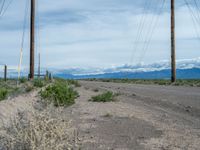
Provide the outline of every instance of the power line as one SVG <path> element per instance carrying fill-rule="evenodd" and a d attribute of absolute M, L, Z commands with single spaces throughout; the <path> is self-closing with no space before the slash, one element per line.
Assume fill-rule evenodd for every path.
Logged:
<path fill-rule="evenodd" d="M 143 28 L 144 30 L 146 19 L 145 15 L 147 14 L 147 10 L 150 8 L 152 1 L 149 1 L 149 0 L 145 2 L 145 5 L 143 10 L 143 14 L 139 23 L 139 24 L 135 40 L 134 45 L 134 47 L 133 52 L 131 58 L 131 63 L 132 65 L 133 61 L 136 51 L 137 51 L 140 38 L 142 38 Z"/>
<path fill-rule="evenodd" d="M 24 42 L 25 38 L 25 34 L 27 22 L 28 12 L 29 5 L 29 1 L 26 1 L 25 8 L 24 19 L 22 31 L 22 38 L 20 52 L 20 56 L 18 68 L 18 80 L 20 78 L 21 74 L 21 68 L 23 57 Z"/>
<path fill-rule="evenodd" d="M 200 17 L 199 19 L 197 15 L 195 15 L 194 9 L 193 11 L 193 7 L 191 7 L 191 6 L 187 0 L 184 0 L 186 5 L 187 6 L 195 21 L 200 25 Z"/>
<path fill-rule="evenodd" d="M 0 17 L 1 15 L 5 5 L 5 0 L 3 0 L 2 3 L 1 7 L 0 8 Z"/>
<path fill-rule="evenodd" d="M 10 0 L 8 3 L 8 4 L 2 12 L 0 16 L 0 17 L 4 16 L 4 15 L 10 6 L 13 1 L 14 0 Z"/>
<path fill-rule="evenodd" d="M 150 27 L 148 31 L 150 32 L 145 36 L 147 37 L 143 47 L 143 51 L 141 52 L 143 52 L 139 60 L 139 62 L 141 62 L 146 53 L 148 49 L 153 36 L 153 34 L 156 28 L 159 18 L 160 14 L 161 14 L 165 4 L 166 0 L 163 0 L 160 8 L 157 9 L 157 13 L 158 13 L 156 17 L 152 18 L 152 25 L 151 27 L 150 25 L 151 29 L 150 31 Z"/>
<path fill-rule="evenodd" d="M 200 13 L 199 15 L 200 9 L 199 5 L 198 7 L 198 2 L 195 0 L 194 0 L 194 4 L 195 4 L 198 16 L 199 19 L 200 17 Z"/>
<path fill-rule="evenodd" d="M 40 37 L 40 22 L 39 7 L 39 1 L 37 1 L 36 4 L 36 18 L 37 16 L 36 23 L 36 28 L 37 26 L 36 31 L 37 29 L 36 36 L 36 54 L 38 54 L 38 76 L 39 78 L 40 74 L 41 61 L 40 60 L 41 56 L 41 52 Z"/>
<path fill-rule="evenodd" d="M 190 13 L 192 21 L 194 26 L 195 32 L 197 36 L 198 39 L 200 39 L 200 37 L 197 25 L 199 22 L 197 17 L 196 17 L 194 12 L 192 8 L 189 4 L 187 0 L 184 0 L 187 7 Z M 197 24 L 196 24 L 196 23 L 197 23 Z"/>

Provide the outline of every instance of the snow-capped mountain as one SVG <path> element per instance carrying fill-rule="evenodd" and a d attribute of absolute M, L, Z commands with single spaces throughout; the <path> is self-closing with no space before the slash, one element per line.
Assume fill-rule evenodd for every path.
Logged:
<path fill-rule="evenodd" d="M 154 71 L 169 70 L 171 67 L 171 65 L 169 61 L 162 61 L 151 64 L 146 64 L 128 65 L 127 64 L 120 66 L 116 66 L 108 68 L 73 68 L 61 70 L 56 70 L 56 74 L 62 73 L 63 74 L 69 74 L 77 76 L 88 75 L 95 75 L 113 73 L 124 72 L 135 73 L 154 72 Z M 184 70 L 185 69 L 200 68 L 200 58 L 195 58 L 197 59 L 191 59 L 177 60 L 177 69 L 180 69 Z M 52 69 L 53 73 L 55 70 Z"/>
<path fill-rule="evenodd" d="M 54 76 L 56 76 L 66 78 L 96 78 L 94 77 L 102 78 L 106 78 L 110 77 L 115 78 L 145 78 L 165 78 L 170 77 L 170 69 L 171 65 L 169 61 L 162 61 L 150 64 L 146 64 L 128 65 L 127 64 L 119 66 L 115 66 L 107 68 L 71 68 L 61 69 L 49 68 L 48 70 L 54 74 Z M 193 78 L 200 78 L 199 71 L 200 73 L 200 56 L 199 58 L 191 59 L 187 59 L 177 60 L 177 69 L 178 77 L 181 72 L 183 73 L 180 76 L 180 78 L 184 78 L 188 77 Z M 17 77 L 17 69 L 13 67 L 9 69 L 9 65 L 8 67 L 8 76 L 11 77 Z M 27 76 L 28 74 L 28 69 L 24 68 L 22 71 L 21 75 L 23 76 Z M 1 78 L 3 75 L 3 69 L 1 69 L 0 74 Z M 42 69 L 41 73 L 45 74 L 46 69 Z"/>

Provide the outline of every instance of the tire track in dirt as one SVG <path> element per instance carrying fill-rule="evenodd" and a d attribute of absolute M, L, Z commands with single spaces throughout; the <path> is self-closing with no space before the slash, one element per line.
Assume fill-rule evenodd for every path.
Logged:
<path fill-rule="evenodd" d="M 113 118 L 122 117 L 126 117 L 130 120 L 136 120 L 138 119 L 146 122 L 146 124 L 151 125 L 158 131 L 162 131 L 162 137 L 153 137 L 154 135 L 150 138 L 144 136 L 142 140 L 140 138 L 139 143 L 145 147 L 140 149 L 180 149 L 198 150 L 200 146 L 200 119 L 197 117 L 186 113 L 182 111 L 177 111 L 165 106 L 159 104 L 147 102 L 148 97 L 144 96 L 145 97 L 139 96 L 129 96 L 136 92 L 132 91 L 126 91 L 126 94 L 123 94 L 123 91 L 120 92 L 121 86 L 117 87 L 116 85 L 113 87 L 107 83 L 108 84 L 102 86 L 103 83 L 99 85 L 95 83 L 87 82 L 82 82 L 82 85 L 87 89 L 91 91 L 94 89 L 108 90 L 116 92 L 117 88 L 122 95 L 118 97 L 119 102 L 109 103 L 104 104 L 85 102 L 80 99 L 81 103 L 82 103 L 81 108 L 76 111 L 83 112 L 82 120 L 90 118 L 94 120 L 95 118 L 97 123 L 93 123 L 94 128 L 98 128 L 98 124 L 102 124 L 100 122 L 105 120 L 100 117 L 104 114 L 107 113 L 113 114 Z M 133 127 L 128 127 L 123 130 L 127 130 Z M 84 91 L 86 92 L 82 92 L 84 96 L 88 92 Z M 136 131 L 141 128 L 138 127 L 134 129 Z M 157 101 L 160 99 L 152 99 Z M 110 128 L 112 131 L 112 127 L 107 127 Z M 115 125 L 113 122 L 113 128 Z M 136 139 L 137 137 L 132 136 Z M 87 95 L 92 95 L 88 93 Z M 106 143 L 105 141 L 102 143 Z M 129 147 L 126 149 L 130 149 Z M 172 103 L 169 104 L 173 105 Z M 151 99 L 148 100 L 151 101 Z"/>

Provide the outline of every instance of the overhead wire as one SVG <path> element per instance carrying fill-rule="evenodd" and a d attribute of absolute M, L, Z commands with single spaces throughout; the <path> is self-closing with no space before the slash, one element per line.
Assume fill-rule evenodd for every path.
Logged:
<path fill-rule="evenodd" d="M 36 54 L 38 54 L 38 76 L 40 73 L 40 63 L 41 49 L 41 45 L 40 41 L 41 43 L 40 32 L 40 17 L 39 13 L 40 15 L 39 10 L 39 1 L 37 1 L 36 4 L 37 5 L 36 10 L 36 17 L 37 17 L 36 21 L 37 19 L 36 24 L 36 28 L 37 26 L 36 31 L 36 45 L 37 43 L 36 50 Z"/>
<path fill-rule="evenodd" d="M 4 10 L 3 9 L 1 14 L 0 12 L 0 18 L 5 15 L 6 12 L 10 6 L 12 4 L 13 0 L 10 0 Z"/>
<path fill-rule="evenodd" d="M 193 0 L 196 8 L 196 13 L 199 20 L 200 22 L 200 7 L 198 6 L 198 2 L 195 0 Z"/>
<path fill-rule="evenodd" d="M 145 2 L 145 5 L 143 9 L 143 13 L 141 19 L 139 23 L 137 32 L 136 37 L 134 42 L 134 46 L 133 51 L 131 57 L 130 63 L 132 64 L 133 62 L 133 60 L 137 51 L 139 42 L 143 32 L 145 25 L 146 19 L 145 15 L 147 14 L 149 8 L 150 8 L 152 1 L 149 1 L 149 0 Z"/>
<path fill-rule="evenodd" d="M 198 39 L 200 39 L 200 34 L 198 29 L 198 25 L 200 25 L 198 19 L 195 15 L 195 12 L 193 10 L 193 8 L 192 8 L 187 0 L 184 0 L 187 7 L 190 13 L 193 24 L 194 25 L 195 33 Z"/>
<path fill-rule="evenodd" d="M 143 42 L 142 54 L 139 59 L 139 62 L 141 62 L 145 55 L 149 47 L 150 43 L 152 39 L 152 37 L 157 25 L 157 23 L 159 19 L 160 14 L 161 14 L 165 4 L 166 0 L 163 0 L 157 16 L 155 20 L 155 18 L 152 18 L 150 23 L 148 24 L 147 29 L 147 33 L 145 33 L 145 40 L 143 41 L 139 38 L 141 37 L 140 33 L 142 34 L 141 28 L 139 28 L 136 38 L 135 45 L 136 45 L 135 48 L 134 53 L 135 53 L 138 48 L 138 45 L 139 41 Z M 194 1 L 194 2 L 196 9 L 197 12 L 195 14 L 195 11 L 190 5 L 187 0 L 184 0 L 191 14 L 197 36 L 200 37 L 198 31 L 198 29 L 196 23 L 200 25 L 200 8 L 197 1 L 195 0 Z M 141 19 L 142 20 L 140 24 L 146 23 L 142 22 L 146 19 L 142 18 L 145 17 L 146 14 L 144 13 L 145 14 Z M 135 55 L 133 55 L 131 59 L 131 63 L 132 65 L 133 56 Z M 143 30 L 143 26 L 142 25 L 142 30 Z M 144 8 L 146 9 L 146 5 Z"/>
<path fill-rule="evenodd" d="M 148 30 L 147 30 L 148 32 L 146 36 L 145 35 L 146 39 L 144 42 L 143 46 L 142 53 L 139 59 L 139 62 L 141 62 L 145 55 L 149 47 L 151 41 L 153 37 L 153 34 L 157 26 L 157 24 L 159 20 L 159 18 L 161 14 L 165 4 L 166 0 L 162 0 L 161 6 L 160 8 L 158 7 L 156 11 L 157 15 L 158 16 L 153 16 L 152 19 L 151 23 L 152 21 L 151 27 L 150 25 Z"/>
<path fill-rule="evenodd" d="M 195 15 L 195 11 L 194 11 L 192 6 L 191 6 L 187 0 L 184 0 L 186 5 L 187 6 L 195 21 L 196 22 L 200 25 L 200 17 L 199 19 L 197 15 Z"/>
<path fill-rule="evenodd" d="M 1 17 L 5 4 L 5 0 L 3 0 L 2 3 L 1 7 L 0 8 L 0 15 Z"/>
<path fill-rule="evenodd" d="M 142 40 L 143 44 L 142 42 L 143 46 L 140 48 L 142 48 L 141 51 L 142 54 L 143 52 L 144 51 L 149 38 L 149 34 L 151 33 L 152 27 L 153 27 L 155 18 L 156 18 L 154 14 L 152 14 L 149 20 L 148 25 L 146 28 L 146 32 L 144 33 L 144 37 L 145 37 L 143 42 Z M 154 13 L 157 13 L 157 9 L 158 9 L 157 5 L 153 5 L 155 6 L 152 8 L 151 8 L 153 12 L 154 10 Z M 139 58 L 138 60 L 140 60 Z"/>
<path fill-rule="evenodd" d="M 28 8 L 29 4 L 29 1 L 26 1 L 25 8 L 24 18 L 22 32 L 21 46 L 20 49 L 20 57 L 18 67 L 18 81 L 20 79 L 21 75 L 21 69 L 23 57 L 24 42 L 25 40 L 25 34 L 27 22 L 28 13 L 29 7 Z"/>

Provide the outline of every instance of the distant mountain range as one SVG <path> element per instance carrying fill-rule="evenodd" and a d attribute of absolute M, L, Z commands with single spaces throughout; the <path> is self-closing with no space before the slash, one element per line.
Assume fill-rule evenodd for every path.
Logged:
<path fill-rule="evenodd" d="M 76 68 L 57 71 L 54 75 L 58 77 L 67 78 L 72 78 L 79 79 L 84 78 L 82 79 L 89 78 L 118 78 L 147 79 L 169 79 L 171 75 L 171 71 L 170 69 L 171 65 L 169 61 L 162 61 L 156 63 L 150 64 L 146 64 L 128 65 L 124 65 L 115 67 L 107 68 L 92 68 L 94 69 L 88 68 L 82 69 Z M 196 58 L 194 59 L 187 59 L 177 60 L 177 78 L 182 79 L 200 79 L 200 58 Z"/>
<path fill-rule="evenodd" d="M 157 63 L 149 64 L 125 65 L 106 68 L 74 68 L 60 69 L 50 68 L 49 71 L 52 72 L 53 76 L 57 77 L 73 79 L 97 78 L 118 78 L 149 79 L 169 79 L 171 74 L 170 67 L 170 62 L 168 61 L 162 61 Z M 177 60 L 177 77 L 180 79 L 200 79 L 200 58 L 194 58 L 196 59 L 191 59 Z M 9 65 L 8 67 L 8 76 L 13 78 L 17 77 L 17 72 L 15 68 L 9 69 Z M 21 73 L 23 77 L 28 75 L 28 69 L 24 69 Z M 3 74 L 2 70 L 0 70 L 0 71 L 0 75 L 2 78 Z M 42 69 L 41 73 L 45 74 L 45 69 Z"/>
<path fill-rule="evenodd" d="M 79 79 L 96 78 L 114 78 L 116 79 L 121 78 L 138 79 L 170 79 L 171 70 L 167 69 L 158 71 L 142 72 L 123 72 L 105 73 L 101 74 L 87 75 L 77 75 L 67 74 L 59 73 L 54 75 L 54 76 L 63 78 L 74 79 Z M 182 79 L 200 79 L 200 68 L 193 68 L 189 69 L 177 69 L 177 78 Z"/>

